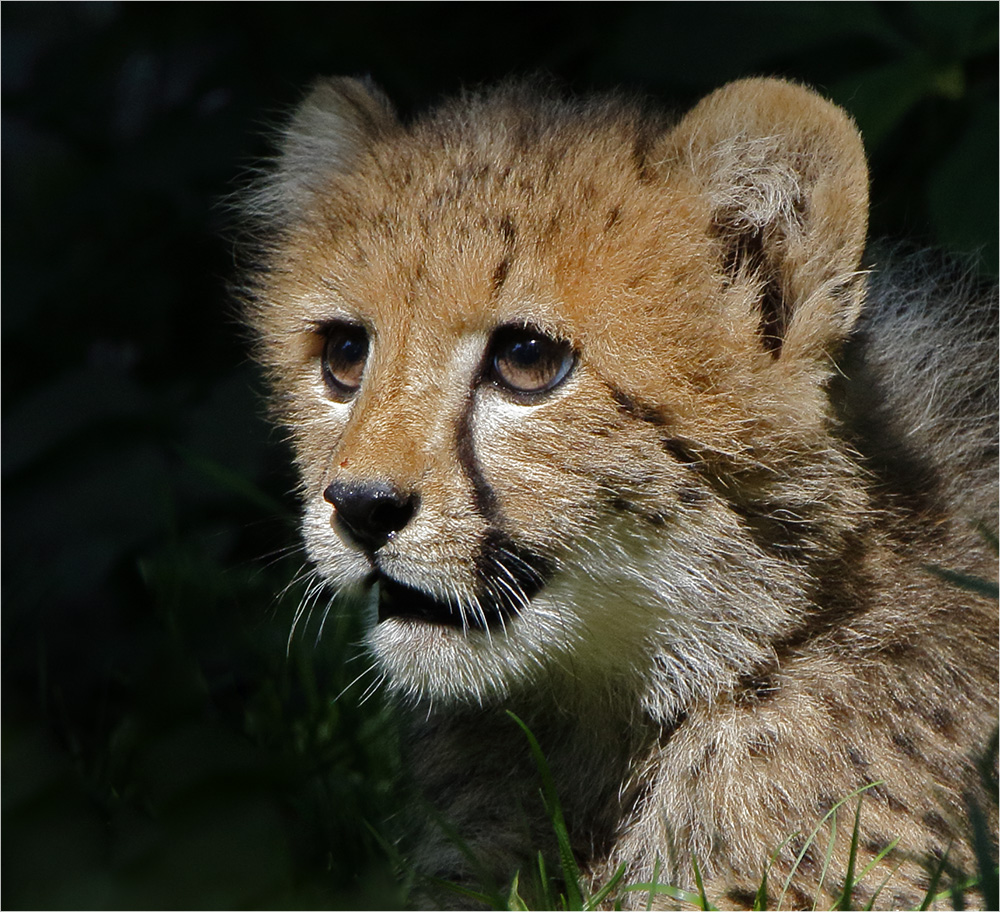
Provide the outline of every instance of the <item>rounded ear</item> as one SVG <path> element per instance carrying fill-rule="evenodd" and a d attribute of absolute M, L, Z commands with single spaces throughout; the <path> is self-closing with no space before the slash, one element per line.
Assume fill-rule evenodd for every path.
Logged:
<path fill-rule="evenodd" d="M 774 79 L 750 79 L 731 83 L 705 98 L 668 134 L 666 156 L 693 178 L 695 193 L 702 195 L 710 216 L 706 231 L 718 242 L 719 264 L 728 282 L 744 284 L 754 295 L 759 309 L 761 341 L 774 357 L 819 356 L 847 334 L 857 317 L 864 293 L 863 276 L 858 272 L 867 232 L 868 180 L 864 150 L 858 130 L 845 112 L 807 88 Z"/>
<path fill-rule="evenodd" d="M 311 204 L 332 175 L 351 171 L 376 139 L 388 132 L 398 123 L 395 112 L 386 95 L 369 79 L 335 77 L 318 80 L 294 113 L 283 133 L 276 168 L 257 195 L 254 206 L 266 216 L 282 222 Z"/>

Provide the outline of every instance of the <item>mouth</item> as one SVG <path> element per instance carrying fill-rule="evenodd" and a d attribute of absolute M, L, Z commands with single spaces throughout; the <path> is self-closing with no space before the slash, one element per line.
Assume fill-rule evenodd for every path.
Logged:
<path fill-rule="evenodd" d="M 406 618 L 453 627 L 476 626 L 467 616 L 463 625 L 463 610 L 457 605 L 436 599 L 424 591 L 403 584 L 379 574 L 377 581 L 379 587 L 378 600 L 378 623 L 393 618 Z"/>
<path fill-rule="evenodd" d="M 409 619 L 465 630 L 490 630 L 503 627 L 524 610 L 552 576 L 554 566 L 548 561 L 495 533 L 485 540 L 477 561 L 477 577 L 480 583 L 475 594 L 464 603 L 453 599 L 439 599 L 424 590 L 400 582 L 376 570 L 371 582 L 378 584 L 378 623 L 394 618 Z"/>

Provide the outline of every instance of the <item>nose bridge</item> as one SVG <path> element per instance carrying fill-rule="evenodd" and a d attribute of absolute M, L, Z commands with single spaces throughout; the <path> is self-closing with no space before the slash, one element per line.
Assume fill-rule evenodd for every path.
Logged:
<path fill-rule="evenodd" d="M 401 490 L 411 490 L 426 471 L 428 457 L 426 443 L 428 433 L 426 409 L 420 409 L 412 397 L 400 386 L 384 387 L 362 397 L 355 404 L 353 418 L 339 444 L 333 472 L 342 471 L 357 478 L 379 479 L 393 484 Z"/>
<path fill-rule="evenodd" d="M 416 491 L 436 466 L 439 471 L 454 451 L 454 445 L 445 429 L 450 423 L 447 416 L 462 406 L 447 391 L 457 385 L 449 381 L 444 363 L 431 357 L 417 358 L 412 351 L 391 353 L 382 364 L 373 365 L 372 377 L 354 406 L 354 413 L 335 455 L 333 471 L 357 478 L 385 481 L 402 491 Z"/>

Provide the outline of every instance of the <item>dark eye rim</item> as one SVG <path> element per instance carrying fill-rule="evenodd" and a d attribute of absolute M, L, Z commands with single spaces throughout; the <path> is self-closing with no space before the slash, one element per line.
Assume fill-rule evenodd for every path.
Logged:
<path fill-rule="evenodd" d="M 346 401 L 354 397 L 360 388 L 364 372 L 364 366 L 367 362 L 371 346 L 371 334 L 367 326 L 358 321 L 347 319 L 333 319 L 316 324 L 315 331 L 322 341 L 319 353 L 321 372 L 325 384 L 330 393 L 339 401 Z M 362 360 L 362 372 L 356 385 L 346 384 L 336 377 L 330 367 L 328 355 L 329 346 L 338 333 L 354 334 L 363 338 L 365 345 L 365 352 Z"/>
<path fill-rule="evenodd" d="M 572 375 L 578 360 L 578 352 L 568 340 L 553 335 L 530 323 L 506 323 L 495 328 L 491 336 L 484 362 L 483 372 L 485 377 L 494 386 L 516 401 L 530 404 L 546 397 L 564 384 Z M 519 339 L 539 338 L 563 351 L 563 362 L 551 381 L 535 389 L 523 389 L 512 385 L 501 376 L 497 366 L 497 360 L 500 349 L 504 344 Z"/>

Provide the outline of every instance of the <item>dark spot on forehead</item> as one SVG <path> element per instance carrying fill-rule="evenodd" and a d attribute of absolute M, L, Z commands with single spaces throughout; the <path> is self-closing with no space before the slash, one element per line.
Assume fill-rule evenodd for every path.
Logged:
<path fill-rule="evenodd" d="M 494 293 L 498 292 L 501 288 L 506 280 L 511 264 L 511 260 L 509 256 L 504 258 L 497 264 L 492 276 L 491 281 Z"/>
<path fill-rule="evenodd" d="M 515 242 L 517 233 L 516 226 L 512 217 L 508 212 L 502 216 L 499 222 L 499 229 L 501 236 L 508 247 L 512 246 Z"/>

